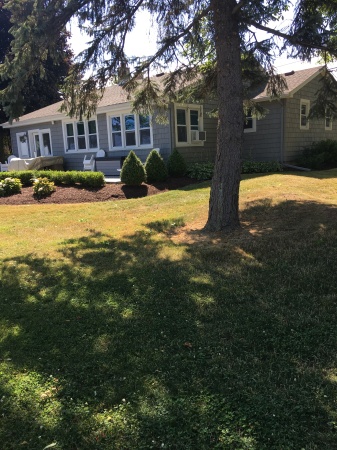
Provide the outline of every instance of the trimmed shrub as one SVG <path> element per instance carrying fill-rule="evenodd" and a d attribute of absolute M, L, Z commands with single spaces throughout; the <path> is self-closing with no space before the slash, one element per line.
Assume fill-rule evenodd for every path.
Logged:
<path fill-rule="evenodd" d="M 248 161 L 243 161 L 241 173 L 257 173 L 280 172 L 283 170 L 281 164 L 275 161 L 264 162 Z M 195 179 L 200 180 L 208 180 L 212 179 L 214 171 L 214 163 L 204 162 L 206 163 L 194 163 L 188 167 L 188 176 Z"/>
<path fill-rule="evenodd" d="M 316 170 L 337 167 L 337 141 L 329 139 L 314 142 L 309 146 L 304 148 L 302 155 L 297 160 L 297 164 L 301 166 Z"/>
<path fill-rule="evenodd" d="M 22 186 L 20 179 L 17 178 L 7 177 L 1 181 L 0 182 L 0 197 L 8 196 L 16 194 L 21 192 Z"/>
<path fill-rule="evenodd" d="M 6 179 L 9 173 L 13 177 L 20 179 L 23 186 L 31 186 L 36 178 L 46 178 L 51 181 L 56 185 L 61 185 L 72 186 L 79 184 L 85 188 L 99 188 L 105 185 L 104 173 L 98 172 L 66 171 L 58 171 L 46 170 L 44 171 L 22 171 L 0 172 L 0 180 Z"/>
<path fill-rule="evenodd" d="M 79 184 L 84 187 L 86 188 L 93 189 L 99 188 L 105 185 L 104 173 L 100 172 L 73 172 L 71 176 L 73 181 L 75 181 L 74 185 L 75 184 Z"/>
<path fill-rule="evenodd" d="M 186 175 L 187 171 L 187 166 L 185 160 L 182 155 L 181 155 L 177 149 L 174 149 L 170 156 L 168 160 L 167 166 L 169 175 L 173 177 L 180 177 Z"/>
<path fill-rule="evenodd" d="M 33 185 L 33 190 L 34 194 L 37 198 L 41 198 L 46 197 L 50 195 L 55 191 L 55 187 L 54 182 L 50 181 L 48 178 L 44 177 L 45 178 L 38 178 L 34 180 Z"/>
<path fill-rule="evenodd" d="M 264 161 L 266 162 L 260 161 L 262 162 L 254 161 L 248 161 L 246 160 L 242 162 L 242 168 L 241 172 L 244 173 L 262 173 L 275 172 L 279 172 L 283 171 L 282 165 L 279 162 L 275 161 Z"/>
<path fill-rule="evenodd" d="M 188 166 L 187 173 L 187 175 L 191 178 L 196 179 L 201 181 L 204 180 L 208 180 L 212 179 L 214 171 L 214 164 L 210 162 L 205 162 L 201 163 L 194 163 Z"/>
<path fill-rule="evenodd" d="M 141 161 L 136 155 L 134 151 L 130 151 L 123 164 L 120 177 L 121 177 L 121 182 L 127 185 L 135 185 L 133 186 L 140 185 L 146 181 L 146 172 L 144 166 Z"/>
<path fill-rule="evenodd" d="M 147 182 L 151 183 L 154 182 L 163 181 L 167 180 L 168 176 L 168 172 L 164 161 L 160 154 L 156 150 L 152 150 L 149 154 L 146 160 L 145 165 L 145 169 L 147 177 Z"/>
<path fill-rule="evenodd" d="M 32 179 L 34 178 L 33 176 L 33 172 L 31 171 L 11 171 L 9 172 L 0 172 L 0 181 L 5 179 L 9 177 L 19 179 L 23 187 L 24 186 L 31 186 L 33 182 Z"/>

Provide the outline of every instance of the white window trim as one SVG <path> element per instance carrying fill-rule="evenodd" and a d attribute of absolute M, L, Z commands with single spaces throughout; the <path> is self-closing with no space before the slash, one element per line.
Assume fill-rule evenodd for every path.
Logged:
<path fill-rule="evenodd" d="M 100 149 L 99 140 L 99 136 L 97 118 L 95 117 L 90 117 L 89 119 L 81 120 L 72 119 L 68 120 L 63 120 L 62 123 L 63 130 L 64 146 L 64 151 L 66 154 L 77 153 L 86 153 L 91 152 L 95 153 Z M 86 145 L 87 145 L 86 149 L 78 149 L 77 128 L 76 124 L 80 122 L 84 122 L 85 135 Z M 96 121 L 97 148 L 89 148 L 89 133 L 88 122 L 90 121 Z M 69 124 L 72 123 L 74 132 L 75 149 L 71 150 L 67 148 L 67 124 Z"/>
<path fill-rule="evenodd" d="M 122 109 L 124 110 L 119 110 L 111 111 L 107 112 L 107 127 L 108 133 L 109 151 L 115 151 L 126 150 L 128 151 L 136 149 L 153 149 L 153 135 L 152 116 L 150 116 L 150 144 L 140 144 L 140 127 L 139 114 L 134 113 L 129 110 Z M 125 122 L 124 117 L 128 115 L 134 115 L 136 120 L 135 121 L 135 131 L 136 145 L 126 146 L 126 137 Z M 113 146 L 112 134 L 111 117 L 121 117 L 121 128 L 122 146 Z"/>
<path fill-rule="evenodd" d="M 41 155 L 41 157 L 49 156 L 53 156 L 53 149 L 50 129 L 32 129 L 34 130 L 29 130 L 28 135 L 29 147 L 30 157 L 36 157 L 36 156 L 32 154 L 33 150 L 35 147 L 35 145 L 33 141 L 35 133 L 39 135 L 40 146 L 40 150 L 41 152 L 43 141 L 42 134 L 49 134 L 51 150 L 51 154 L 49 155 Z"/>
<path fill-rule="evenodd" d="M 310 100 L 301 99 L 300 102 L 300 118 L 299 116 L 300 124 L 300 129 L 303 130 L 309 130 L 309 121 L 308 117 L 310 110 Z M 307 118 L 305 127 L 302 124 L 302 105 L 306 105 L 307 109 L 307 111 L 306 118 Z"/>
<path fill-rule="evenodd" d="M 197 141 L 193 142 L 191 139 L 191 134 L 190 113 L 189 115 L 190 110 L 198 111 L 199 115 L 199 124 L 198 131 L 204 131 L 203 110 L 203 106 L 194 104 L 174 104 L 174 116 L 175 138 L 175 143 L 176 147 L 189 147 L 193 146 L 196 147 L 200 146 L 204 146 L 204 141 Z M 177 109 L 183 109 L 189 114 L 186 114 L 187 121 L 186 125 L 187 129 L 187 142 L 178 142 L 178 126 L 176 118 L 177 118 Z"/>
<path fill-rule="evenodd" d="M 324 123 L 325 125 L 325 130 L 328 131 L 332 131 L 332 119 L 331 115 L 327 115 L 327 110 L 325 113 Z M 329 120 L 329 126 L 326 125 L 327 121 L 328 118 Z"/>

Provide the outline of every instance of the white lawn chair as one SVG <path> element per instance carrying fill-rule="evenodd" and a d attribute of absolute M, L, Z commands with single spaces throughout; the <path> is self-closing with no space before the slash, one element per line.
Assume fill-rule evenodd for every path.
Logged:
<path fill-rule="evenodd" d="M 95 171 L 95 162 L 94 155 L 91 155 L 90 159 L 89 157 L 88 159 L 86 154 L 83 161 L 83 171 Z"/>

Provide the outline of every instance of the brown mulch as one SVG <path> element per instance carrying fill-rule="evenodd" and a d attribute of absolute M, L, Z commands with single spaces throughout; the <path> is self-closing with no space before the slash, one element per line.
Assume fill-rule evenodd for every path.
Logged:
<path fill-rule="evenodd" d="M 54 192 L 49 196 L 40 200 L 34 197 L 32 187 L 23 187 L 21 193 L 7 197 L 0 197 L 0 205 L 13 205 L 34 204 L 38 203 L 49 204 L 82 203 L 119 200 L 144 197 L 182 188 L 198 181 L 185 177 L 181 178 L 172 178 L 164 182 L 159 182 L 152 185 L 144 184 L 140 186 L 128 186 L 118 183 L 108 183 L 103 188 L 97 189 L 84 189 L 80 187 L 68 187 L 56 186 Z"/>

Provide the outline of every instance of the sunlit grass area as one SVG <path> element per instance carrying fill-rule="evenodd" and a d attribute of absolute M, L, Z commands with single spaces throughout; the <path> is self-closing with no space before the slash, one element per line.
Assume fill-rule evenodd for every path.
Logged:
<path fill-rule="evenodd" d="M 201 229 L 207 218 L 209 185 L 203 184 L 143 199 L 79 205 L 2 206 L 0 229 L 0 448 L 5 450 L 54 448 L 63 450 L 122 449 L 199 449 L 308 450 L 335 449 L 337 436 L 337 230 L 337 170 L 322 172 L 250 176 L 242 181 L 240 198 L 243 229 L 231 235 L 203 234 Z"/>

